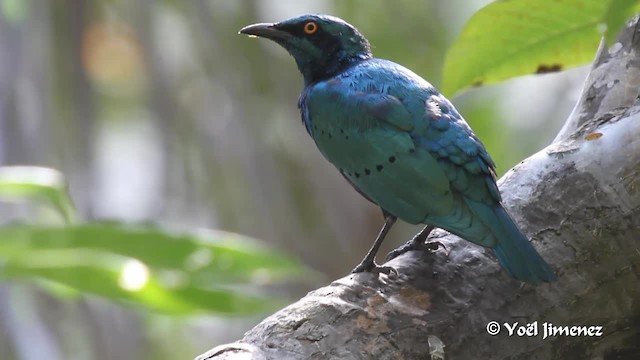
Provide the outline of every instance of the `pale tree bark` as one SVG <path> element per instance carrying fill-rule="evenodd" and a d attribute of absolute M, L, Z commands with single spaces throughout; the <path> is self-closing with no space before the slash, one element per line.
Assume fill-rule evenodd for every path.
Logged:
<path fill-rule="evenodd" d="M 399 271 L 398 279 L 366 273 L 347 276 L 313 292 L 269 317 L 249 331 L 239 342 L 218 346 L 197 359 L 616 359 L 640 358 L 640 103 L 640 26 L 633 20 L 622 32 L 617 42 L 610 47 L 601 46 L 579 101 L 554 143 L 520 163 L 499 180 L 506 207 L 558 275 L 558 282 L 534 287 L 509 278 L 499 267 L 490 252 L 442 231 L 435 234 L 447 248 L 434 253 L 409 252 L 388 263 Z M 545 321 L 575 334 L 579 326 L 592 335 L 544 337 Z M 531 336 L 510 336 L 507 327 L 517 322 L 521 325 L 537 323 L 538 334 Z M 497 321 L 501 330 L 495 337 L 488 334 L 487 323 Z"/>

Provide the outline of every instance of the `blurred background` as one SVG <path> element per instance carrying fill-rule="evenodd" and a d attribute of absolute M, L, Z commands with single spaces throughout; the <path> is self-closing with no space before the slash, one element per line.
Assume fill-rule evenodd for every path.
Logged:
<path fill-rule="evenodd" d="M 35 165 L 59 168 L 68 178 L 72 197 L 82 218 L 161 222 L 187 229 L 203 227 L 221 229 L 255 237 L 299 259 L 322 276 L 300 287 L 293 287 L 288 296 L 293 301 L 310 290 L 346 274 L 361 260 L 383 223 L 379 210 L 360 197 L 322 157 L 302 126 L 296 103 L 303 82 L 292 59 L 274 43 L 237 35 L 238 30 L 249 23 L 277 21 L 305 13 L 328 13 L 349 21 L 370 39 L 375 55 L 403 64 L 439 87 L 442 82 L 441 70 L 446 51 L 466 21 L 487 0 L 406 0 L 391 2 L 299 0 L 135 0 L 0 0 L 0 165 Z M 213 346 L 237 339 L 262 318 L 174 317 L 152 314 L 89 296 L 73 302 L 59 300 L 25 283 L 0 283 L 0 359 L 162 359 L 191 358 Z M 470 90 L 451 99 L 492 154 L 500 174 L 550 142 L 572 109 L 588 70 L 584 67 L 557 74 L 519 78 L 497 86 Z M 409 239 L 419 228 L 399 223 L 392 232 L 381 254 Z M 3 224 L 21 218 L 20 212 L 0 205 Z"/>

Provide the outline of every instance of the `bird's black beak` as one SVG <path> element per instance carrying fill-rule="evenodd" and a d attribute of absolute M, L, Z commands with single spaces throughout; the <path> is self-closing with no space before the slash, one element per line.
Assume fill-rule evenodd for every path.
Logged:
<path fill-rule="evenodd" d="M 261 37 L 273 40 L 282 40 L 287 38 L 291 35 L 287 32 L 277 28 L 277 24 L 271 23 L 259 23 L 246 26 L 239 31 L 239 34 L 245 34 L 250 36 L 254 36 Z"/>

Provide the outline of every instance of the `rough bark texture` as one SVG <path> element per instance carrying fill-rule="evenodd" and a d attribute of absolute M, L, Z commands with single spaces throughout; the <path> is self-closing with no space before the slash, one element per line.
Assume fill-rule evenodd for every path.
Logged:
<path fill-rule="evenodd" d="M 582 98 L 553 144 L 523 161 L 501 179 L 500 186 L 506 206 L 539 251 L 560 276 L 557 282 L 536 287 L 520 283 L 506 276 L 488 251 L 444 232 L 435 233 L 446 248 L 433 254 L 410 252 L 389 262 L 400 272 L 397 279 L 365 273 L 348 276 L 310 293 L 302 299 L 269 317 L 248 332 L 239 342 L 218 346 L 197 359 L 445 359 L 640 359 L 640 106 L 637 101 L 640 88 L 640 30 L 636 20 L 624 30 L 616 44 L 609 48 L 602 46 L 585 85 Z M 543 340 L 545 322 L 560 326 L 602 326 L 600 337 L 596 328 L 591 329 L 592 336 L 554 336 Z M 509 336 L 505 323 L 537 324 L 538 334 L 533 336 Z M 496 336 L 487 334 L 487 323 L 497 321 L 502 331 Z"/>

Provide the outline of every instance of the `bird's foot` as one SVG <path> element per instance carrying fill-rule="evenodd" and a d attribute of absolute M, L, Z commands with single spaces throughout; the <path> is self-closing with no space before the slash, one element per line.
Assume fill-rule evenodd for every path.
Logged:
<path fill-rule="evenodd" d="M 388 266 L 381 266 L 376 264 L 376 263 L 372 261 L 368 263 L 367 262 L 363 262 L 356 266 L 351 272 L 352 273 L 370 272 L 376 274 L 385 274 L 391 277 L 397 277 L 398 275 L 397 271 L 395 268 Z"/>
<path fill-rule="evenodd" d="M 425 251 L 429 253 L 434 253 L 441 247 L 446 250 L 445 245 L 438 241 L 425 242 L 424 240 L 415 237 L 406 243 L 390 252 L 389 252 L 385 258 L 385 262 L 391 260 L 409 251 Z"/>

